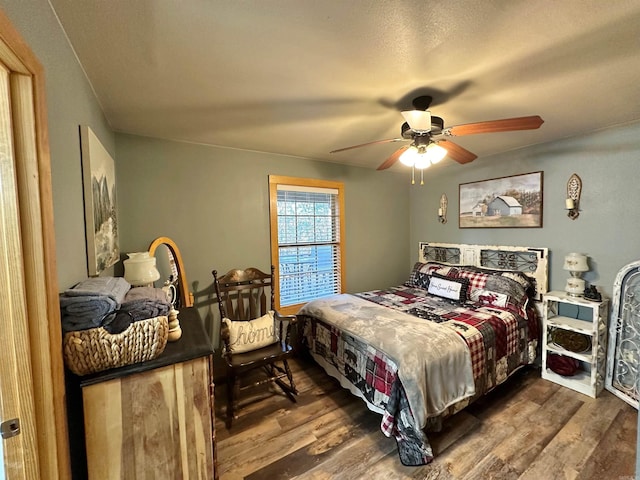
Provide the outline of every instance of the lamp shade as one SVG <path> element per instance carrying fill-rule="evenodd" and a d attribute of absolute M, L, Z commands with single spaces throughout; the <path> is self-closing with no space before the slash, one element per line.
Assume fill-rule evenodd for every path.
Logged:
<path fill-rule="evenodd" d="M 589 270 L 587 260 L 587 256 L 583 254 L 577 253 L 568 253 L 565 257 L 563 269 L 572 272 L 585 272 Z"/>
<path fill-rule="evenodd" d="M 134 253 L 128 253 L 128 259 L 124 260 L 124 278 L 133 286 L 140 286 L 154 284 L 152 283 L 160 278 L 160 274 L 156 267 L 156 258 L 149 255 L 149 252 L 136 252 Z"/>
<path fill-rule="evenodd" d="M 400 155 L 399 159 L 401 163 L 405 165 L 410 167 L 414 166 L 416 159 L 419 155 L 416 146 L 410 146 Z"/>
<path fill-rule="evenodd" d="M 412 130 L 416 132 L 430 132 L 432 127 L 431 122 L 431 115 L 429 111 L 417 110 L 413 110 L 409 111 L 402 111 L 401 113 Z"/>
<path fill-rule="evenodd" d="M 443 159 L 447 155 L 448 151 L 444 148 L 432 142 L 427 148 L 426 155 L 432 165 L 433 164 L 437 163 Z"/>
<path fill-rule="evenodd" d="M 415 168 L 421 170 L 428 168 L 431 164 L 431 162 L 430 162 L 427 154 L 418 154 L 417 156 L 416 154 L 415 164 Z"/>

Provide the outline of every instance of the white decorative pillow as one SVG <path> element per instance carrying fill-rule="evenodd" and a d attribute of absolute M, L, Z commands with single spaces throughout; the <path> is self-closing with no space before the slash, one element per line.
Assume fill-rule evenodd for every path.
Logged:
<path fill-rule="evenodd" d="M 429 282 L 428 293 L 441 297 L 461 302 L 466 301 L 469 282 L 467 279 L 448 279 L 439 277 L 434 274 Z"/>
<path fill-rule="evenodd" d="M 256 319 L 249 321 L 233 321 L 227 318 L 223 318 L 223 322 L 228 326 L 230 335 L 229 346 L 231 353 L 241 353 L 255 350 L 275 343 L 279 340 L 274 321 L 274 311 L 269 311 L 268 313 Z"/>
<path fill-rule="evenodd" d="M 477 303 L 487 306 L 506 307 L 509 299 L 508 295 L 505 294 L 482 289 L 474 289 L 470 294 L 470 300 Z"/>

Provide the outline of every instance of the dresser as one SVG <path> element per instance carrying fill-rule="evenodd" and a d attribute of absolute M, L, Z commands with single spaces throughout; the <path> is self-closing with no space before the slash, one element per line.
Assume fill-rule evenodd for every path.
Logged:
<path fill-rule="evenodd" d="M 161 355 L 150 361 L 102 372 L 81 378 L 80 383 L 84 416 L 85 441 L 88 476 L 89 480 L 124 479 L 131 480 L 152 478 L 209 480 L 217 478 L 215 438 L 213 367 L 213 350 L 197 310 L 193 307 L 180 310 L 179 318 L 183 336 L 176 342 L 169 342 Z"/>

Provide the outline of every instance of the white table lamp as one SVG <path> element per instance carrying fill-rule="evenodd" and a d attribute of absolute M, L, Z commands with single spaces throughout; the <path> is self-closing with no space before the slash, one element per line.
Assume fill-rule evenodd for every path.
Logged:
<path fill-rule="evenodd" d="M 585 288 L 585 282 L 581 277 L 583 273 L 589 270 L 586 255 L 578 253 L 568 253 L 565 258 L 563 269 L 569 271 L 571 276 L 567 280 L 565 290 L 569 296 L 583 296 Z"/>
<path fill-rule="evenodd" d="M 160 274 L 156 267 L 156 257 L 150 256 L 148 252 L 137 252 L 135 253 L 128 253 L 128 259 L 124 260 L 124 278 L 133 286 L 152 286 L 154 282 L 160 278 Z"/>

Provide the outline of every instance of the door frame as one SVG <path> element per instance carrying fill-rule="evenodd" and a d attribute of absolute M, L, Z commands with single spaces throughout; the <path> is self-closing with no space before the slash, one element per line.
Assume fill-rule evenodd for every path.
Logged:
<path fill-rule="evenodd" d="M 0 58 L 16 78 L 15 92 L 19 98 L 25 93 L 25 85 L 29 85 L 32 91 L 23 96 L 32 98 L 30 128 L 14 136 L 15 162 L 23 256 L 24 282 L 25 286 L 29 344 L 28 354 L 32 372 L 35 434 L 36 455 L 41 478 L 53 479 L 71 479 L 70 461 L 65 396 L 64 364 L 62 354 L 62 337 L 58 296 L 55 241 L 52 199 L 51 166 L 49 149 L 44 70 L 39 61 L 5 14 L 0 9 Z M 31 78 L 28 82 L 19 81 L 26 76 Z M 22 117 L 14 116 L 19 122 Z"/>

